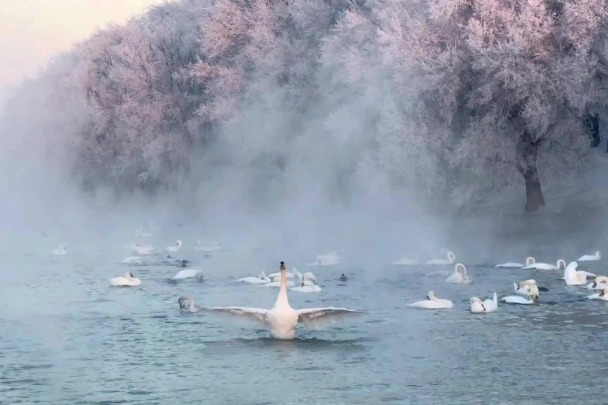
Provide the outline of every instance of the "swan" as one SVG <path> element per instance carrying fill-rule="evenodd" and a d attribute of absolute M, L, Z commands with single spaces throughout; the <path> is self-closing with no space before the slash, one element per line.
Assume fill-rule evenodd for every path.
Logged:
<path fill-rule="evenodd" d="M 61 244 L 56 248 L 51 250 L 50 253 L 50 254 L 58 256 L 62 256 L 67 254 L 67 251 L 64 245 L 62 244 Z"/>
<path fill-rule="evenodd" d="M 445 299 L 440 299 L 435 296 L 433 291 L 429 291 L 427 295 L 426 300 L 418 301 L 408 305 L 408 306 L 420 308 L 431 309 L 444 309 L 453 308 L 453 302 L 449 300 Z"/>
<path fill-rule="evenodd" d="M 500 299 L 500 301 L 508 303 L 517 304 L 532 304 L 536 302 L 537 301 L 530 296 L 523 297 L 525 296 L 515 295 L 510 295 L 504 297 Z"/>
<path fill-rule="evenodd" d="M 598 293 L 593 294 L 588 296 L 587 298 L 590 299 L 597 299 L 601 300 L 608 301 L 608 296 L 607 291 L 608 293 L 608 288 L 604 288 Z"/>
<path fill-rule="evenodd" d="M 123 276 L 117 277 L 110 279 L 110 282 L 112 286 L 138 286 L 141 284 L 141 280 L 137 278 L 130 271 Z"/>
<path fill-rule="evenodd" d="M 526 265 L 526 266 L 522 267 L 522 269 L 529 269 L 546 270 L 550 270 L 561 269 L 566 267 L 566 262 L 562 259 L 558 259 L 555 265 L 549 263 L 535 262 Z"/>
<path fill-rule="evenodd" d="M 190 263 L 190 261 L 185 259 L 176 259 L 169 255 L 167 255 L 165 259 L 160 263 L 173 266 L 181 267 L 183 268 L 188 267 L 188 263 Z M 167 259 L 172 259 L 170 260 L 165 260 Z"/>
<path fill-rule="evenodd" d="M 271 309 L 235 307 L 213 307 L 215 311 L 236 315 L 245 316 L 257 321 L 267 328 L 272 338 L 287 340 L 294 339 L 297 324 L 302 322 L 305 326 L 318 327 L 325 323 L 334 323 L 336 318 L 347 315 L 361 314 L 361 311 L 345 308 L 337 308 L 331 307 L 319 308 L 295 309 L 290 306 L 287 293 L 287 281 L 285 264 L 282 260 L 280 264 L 281 274 L 281 287 L 274 305 Z"/>
<path fill-rule="evenodd" d="M 301 280 L 303 276 L 304 277 L 305 277 L 315 282 L 317 281 L 316 275 L 314 273 L 310 272 L 306 272 L 298 278 Z M 292 271 L 297 272 L 295 268 L 292 268 Z"/>
<path fill-rule="evenodd" d="M 494 267 L 501 268 L 521 268 L 525 266 L 530 265 L 535 263 L 535 259 L 532 257 L 528 257 L 527 256 L 525 265 L 520 263 L 514 262 L 510 262 L 499 264 L 498 264 Z"/>
<path fill-rule="evenodd" d="M 176 253 L 180 250 L 182 245 L 182 241 L 181 240 L 177 240 L 175 244 L 176 245 L 171 245 L 166 247 L 166 251 L 170 253 Z"/>
<path fill-rule="evenodd" d="M 344 282 L 346 282 L 348 280 L 347 276 L 343 273 L 342 273 L 339 278 L 339 281 Z"/>
<path fill-rule="evenodd" d="M 447 253 L 447 260 L 445 259 L 433 259 L 429 260 L 424 264 L 427 265 L 439 265 L 450 264 L 454 263 L 456 259 L 456 255 L 453 252 L 449 251 Z"/>
<path fill-rule="evenodd" d="M 131 256 L 123 259 L 122 259 L 121 263 L 124 264 L 136 266 L 137 265 L 143 265 L 143 262 L 139 256 Z"/>
<path fill-rule="evenodd" d="M 531 279 L 527 280 L 517 283 L 513 283 L 514 290 L 517 294 L 525 296 L 529 296 L 534 299 L 539 299 L 540 291 L 547 291 L 549 290 L 543 287 L 538 287 L 535 280 Z"/>
<path fill-rule="evenodd" d="M 200 311 L 200 307 L 199 309 L 195 304 L 194 299 L 191 297 L 183 296 L 178 299 L 178 303 L 180 307 L 180 310 L 190 312 L 192 313 Z"/>
<path fill-rule="evenodd" d="M 572 262 L 570 262 L 564 271 L 564 275 L 563 279 L 564 279 L 567 285 L 585 285 L 587 282 L 587 277 L 592 277 L 596 275 L 585 271 L 577 271 L 578 263 L 575 261 Z"/>
<path fill-rule="evenodd" d="M 483 301 L 477 297 L 472 297 L 470 300 L 470 306 L 471 312 L 476 313 L 488 313 L 496 311 L 498 306 L 497 299 L 497 295 L 495 291 L 492 299 L 487 299 Z"/>
<path fill-rule="evenodd" d="M 316 261 L 308 264 L 306 265 L 310 266 L 330 266 L 339 264 L 341 260 L 339 255 L 335 252 L 329 252 L 331 253 L 322 254 L 317 256 Z"/>
<path fill-rule="evenodd" d="M 132 250 L 135 254 L 140 255 L 151 255 L 152 253 L 153 247 L 149 245 L 143 245 L 139 243 L 134 244 L 129 246 L 126 246 L 127 248 Z"/>
<path fill-rule="evenodd" d="M 220 245 L 216 242 L 215 242 L 211 245 L 206 246 L 202 245 L 201 246 L 200 240 L 197 240 L 197 243 L 193 250 L 208 252 L 211 252 L 216 251 L 221 249 Z"/>
<path fill-rule="evenodd" d="M 584 255 L 578 258 L 577 261 L 596 261 L 601 259 L 601 256 L 600 251 L 596 251 L 594 255 Z"/>
<path fill-rule="evenodd" d="M 319 292 L 322 290 L 319 286 L 315 284 L 314 280 L 307 278 L 309 277 L 303 276 L 300 286 L 291 288 L 291 291 L 304 292 Z"/>
<path fill-rule="evenodd" d="M 257 277 L 247 277 L 235 280 L 238 282 L 241 282 L 249 284 L 266 284 L 271 282 L 271 279 L 265 275 L 266 274 L 262 271 Z"/>
<path fill-rule="evenodd" d="M 471 281 L 468 277 L 466 267 L 461 263 L 456 263 L 454 273 L 449 276 L 446 280 L 447 282 L 452 283 L 463 283 L 467 284 L 471 282 Z M 463 271 L 459 271 L 460 268 Z"/>
<path fill-rule="evenodd" d="M 179 271 L 176 275 L 171 278 L 174 280 L 184 279 L 191 278 L 195 278 L 202 279 L 203 275 L 201 270 L 191 269 L 185 269 L 187 270 L 183 270 Z"/>
<path fill-rule="evenodd" d="M 602 290 L 607 287 L 608 287 L 608 277 L 604 276 L 597 276 L 594 281 L 594 282 L 587 284 L 587 288 L 590 289 L 597 289 Z"/>
<path fill-rule="evenodd" d="M 405 257 L 401 257 L 401 258 L 395 261 L 390 263 L 390 265 L 417 265 L 419 264 L 418 260 Z"/>

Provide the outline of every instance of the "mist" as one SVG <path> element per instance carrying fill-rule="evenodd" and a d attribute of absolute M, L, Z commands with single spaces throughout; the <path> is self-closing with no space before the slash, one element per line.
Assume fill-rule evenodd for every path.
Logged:
<path fill-rule="evenodd" d="M 230 247 L 259 253 L 264 264 L 272 266 L 284 256 L 301 263 L 327 251 L 336 251 L 355 266 L 377 269 L 402 255 L 420 258 L 443 257 L 448 249 L 456 251 L 459 261 L 486 262 L 510 255 L 519 257 L 534 253 L 571 255 L 597 247 L 605 237 L 602 212 L 584 207 L 582 217 L 567 210 L 569 196 L 555 196 L 560 189 L 572 189 L 572 182 L 603 169 L 606 158 L 588 147 L 588 134 L 571 121 L 562 123 L 569 135 L 553 136 L 539 157 L 548 204 L 556 208 L 524 216 L 525 187 L 515 164 L 517 147 L 508 136 L 488 139 L 487 119 L 470 113 L 468 129 L 459 132 L 441 122 L 448 110 L 436 112 L 420 107 L 438 100 L 429 96 L 428 88 L 445 84 L 419 74 L 408 34 L 396 35 L 409 22 L 396 2 L 349 1 L 257 2 L 201 1 L 190 0 L 160 5 L 122 25 L 100 30 L 65 54 L 57 55 L 38 77 L 21 84 L 7 100 L 1 122 L 0 176 L 2 237 L 6 243 L 15 233 L 32 236 L 47 233 L 49 247 L 74 240 L 108 238 L 119 248 L 135 239 L 133 231 L 150 219 L 164 230 L 159 245 L 180 238 L 188 245 L 200 240 L 217 240 Z M 401 19 L 400 28 L 389 16 L 393 12 Z M 563 160 L 565 144 L 573 157 Z"/>

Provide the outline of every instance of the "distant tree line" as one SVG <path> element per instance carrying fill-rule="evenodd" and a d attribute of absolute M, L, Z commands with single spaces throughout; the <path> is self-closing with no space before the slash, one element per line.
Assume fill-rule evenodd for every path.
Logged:
<path fill-rule="evenodd" d="M 331 163 L 330 189 L 346 193 L 356 185 L 370 184 L 381 178 L 392 188 L 470 209 L 501 190 L 526 189 L 525 211 L 534 211 L 545 204 L 540 172 L 549 179 L 589 169 L 588 154 L 601 143 L 599 123 L 606 106 L 606 73 L 608 68 L 607 5 L 605 0 L 356 0 L 185 0 L 159 6 L 124 25 L 103 29 L 55 60 L 37 80 L 24 86 L 9 105 L 8 118 L 25 120 L 45 138 L 52 127 L 55 146 L 70 149 L 69 170 L 86 190 L 108 185 L 123 193 L 138 189 L 149 193 L 178 188 L 188 179 L 208 176 L 219 168 L 231 168 L 253 183 L 290 180 L 290 173 L 306 168 L 307 156 L 321 156 Z M 29 99 L 36 99 L 42 113 L 31 113 Z"/>

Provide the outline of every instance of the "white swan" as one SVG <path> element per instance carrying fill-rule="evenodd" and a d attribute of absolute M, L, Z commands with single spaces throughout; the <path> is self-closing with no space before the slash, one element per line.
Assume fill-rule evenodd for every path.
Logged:
<path fill-rule="evenodd" d="M 426 300 L 418 301 L 408 305 L 408 306 L 420 308 L 431 309 L 446 309 L 453 308 L 453 302 L 449 300 L 445 299 L 440 299 L 435 296 L 433 291 L 429 291 L 427 295 Z"/>
<path fill-rule="evenodd" d="M 563 279 L 564 279 L 567 285 L 585 285 L 587 282 L 587 277 L 594 277 L 595 275 L 591 273 L 584 271 L 577 271 L 578 263 L 575 261 L 569 263 L 564 271 L 564 275 Z"/>
<path fill-rule="evenodd" d="M 510 295 L 504 297 L 500 299 L 500 301 L 508 303 L 517 304 L 532 304 L 536 302 L 532 297 L 528 296 L 526 297 L 518 295 Z"/>
<path fill-rule="evenodd" d="M 175 280 L 193 278 L 203 279 L 203 275 L 201 270 L 191 269 L 185 269 L 187 270 L 183 270 L 179 271 L 174 277 L 173 275 L 172 279 Z"/>
<path fill-rule="evenodd" d="M 401 258 L 393 262 L 389 263 L 391 265 L 417 265 L 419 264 L 418 260 L 405 257 L 401 257 Z"/>
<path fill-rule="evenodd" d="M 178 253 L 182 246 L 182 242 L 181 240 L 177 240 L 175 244 L 176 245 L 171 245 L 166 247 L 166 251 L 170 253 Z"/>
<path fill-rule="evenodd" d="M 456 263 L 454 273 L 449 276 L 446 280 L 446 282 L 453 283 L 462 283 L 466 284 L 471 283 L 471 279 L 468 278 L 466 267 L 461 263 Z"/>
<path fill-rule="evenodd" d="M 477 297 L 472 297 L 470 300 L 470 306 L 471 312 L 476 313 L 488 313 L 496 311 L 498 306 L 497 297 L 496 291 L 494 292 L 493 299 L 487 299 L 483 301 Z"/>
<path fill-rule="evenodd" d="M 67 254 L 67 251 L 64 245 L 62 244 L 61 244 L 56 248 L 51 250 L 50 253 L 50 254 L 58 256 L 62 256 Z"/>
<path fill-rule="evenodd" d="M 587 289 L 597 289 L 602 290 L 607 287 L 608 287 L 608 277 L 604 276 L 597 276 L 593 282 L 588 284 L 587 285 Z"/>
<path fill-rule="evenodd" d="M 303 276 L 301 280 L 301 285 L 296 287 L 291 288 L 291 291 L 303 292 L 307 293 L 312 292 L 319 292 L 322 290 L 321 287 L 315 284 L 314 280 L 311 279 L 305 276 Z"/>
<path fill-rule="evenodd" d="M 589 299 L 597 299 L 601 300 L 608 301 L 608 288 L 604 288 L 604 289 L 599 292 L 600 293 L 595 293 L 586 297 Z"/>
<path fill-rule="evenodd" d="M 195 247 L 193 247 L 193 250 L 208 252 L 210 252 L 217 251 L 221 249 L 221 246 L 216 242 L 215 242 L 211 245 L 206 245 L 208 246 L 201 245 L 200 240 L 197 240 L 197 243 Z"/>
<path fill-rule="evenodd" d="M 529 269 L 546 270 L 550 270 L 561 269 L 566 267 L 566 262 L 562 259 L 558 259 L 555 265 L 553 264 L 540 262 L 536 262 L 525 265 L 527 266 L 522 267 L 522 269 Z"/>
<path fill-rule="evenodd" d="M 456 255 L 451 251 L 447 251 L 447 260 L 445 259 L 432 259 L 425 262 L 425 265 L 441 265 L 450 264 L 454 263 L 456 259 Z"/>
<path fill-rule="evenodd" d="M 330 266 L 339 264 L 341 260 L 339 255 L 335 252 L 329 252 L 331 253 L 322 254 L 318 255 L 315 262 L 313 262 L 306 265 L 310 266 Z"/>
<path fill-rule="evenodd" d="M 535 259 L 532 257 L 527 257 L 526 259 L 526 263 L 524 264 L 519 263 L 515 262 L 510 262 L 499 264 L 498 264 L 494 267 L 501 268 L 499 267 L 506 268 L 521 268 L 528 265 L 535 263 Z"/>
<path fill-rule="evenodd" d="M 517 294 L 525 296 L 529 296 L 530 298 L 538 300 L 540 296 L 540 290 L 536 283 L 536 281 L 532 279 L 527 280 L 517 283 L 513 283 L 514 290 Z"/>
<path fill-rule="evenodd" d="M 596 261 L 601 259 L 601 256 L 600 251 L 596 251 L 594 255 L 584 255 L 578 258 L 577 261 Z"/>
<path fill-rule="evenodd" d="M 265 275 L 266 274 L 262 271 L 257 277 L 246 277 L 239 279 L 235 280 L 238 282 L 241 282 L 249 284 L 266 284 L 271 282 L 271 279 Z"/>
<path fill-rule="evenodd" d="M 214 310 L 236 315 L 246 316 L 254 320 L 258 321 L 268 329 L 272 337 L 278 339 L 294 339 L 296 327 L 299 321 L 306 326 L 318 327 L 325 323 L 334 323 L 336 318 L 345 315 L 360 314 L 360 311 L 344 308 L 337 308 L 331 307 L 303 309 L 296 310 L 289 305 L 287 293 L 287 281 L 285 263 L 281 261 L 280 265 L 281 271 L 281 285 L 280 290 L 274 305 L 271 309 L 232 307 L 215 307 Z"/>
<path fill-rule="evenodd" d="M 141 284 L 141 280 L 137 278 L 131 273 L 129 272 L 124 274 L 126 275 L 117 277 L 110 279 L 110 282 L 112 286 L 138 286 Z"/>
<path fill-rule="evenodd" d="M 200 309 L 196 306 L 193 298 L 191 297 L 183 296 L 178 299 L 178 303 L 180 307 L 180 310 L 194 313 L 200 311 Z"/>
<path fill-rule="evenodd" d="M 129 256 L 131 257 L 127 257 L 121 260 L 121 263 L 124 264 L 135 266 L 138 265 L 143 265 L 143 262 L 139 256 Z"/>
<path fill-rule="evenodd" d="M 143 245 L 139 243 L 134 244 L 129 246 L 126 246 L 127 248 L 132 250 L 134 254 L 141 255 L 151 255 L 152 253 L 153 247 L 149 245 Z"/>

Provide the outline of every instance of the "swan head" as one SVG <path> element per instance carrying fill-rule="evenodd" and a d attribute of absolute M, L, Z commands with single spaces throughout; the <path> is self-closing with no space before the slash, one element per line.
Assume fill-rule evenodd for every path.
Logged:
<path fill-rule="evenodd" d="M 483 304 L 483 302 L 480 298 L 476 297 L 472 297 L 470 300 L 470 304 L 472 305 L 476 303 L 481 304 L 479 305 Z"/>
<path fill-rule="evenodd" d="M 596 251 L 595 253 L 595 257 L 596 255 L 598 258 L 602 258 L 601 257 L 600 251 Z"/>
<path fill-rule="evenodd" d="M 180 309 L 185 310 L 190 310 L 191 308 L 194 304 L 194 299 L 190 297 L 183 296 L 178 299 L 178 303 L 180 307 Z"/>
<path fill-rule="evenodd" d="M 428 299 L 426 300 L 434 300 L 436 298 L 433 291 L 431 291 L 433 290 L 429 291 L 426 298 Z"/>
<path fill-rule="evenodd" d="M 463 276 L 467 276 L 467 271 L 465 265 L 461 263 L 457 263 L 455 266 L 455 271 L 456 273 L 460 272 Z"/>
<path fill-rule="evenodd" d="M 560 269 L 565 269 L 566 267 L 566 263 L 564 259 L 561 259 L 557 260 L 557 267 Z"/>
<path fill-rule="evenodd" d="M 535 260 L 534 257 L 527 257 L 526 260 L 526 266 L 530 265 L 535 264 Z"/>
<path fill-rule="evenodd" d="M 537 301 L 539 300 L 540 294 L 539 290 L 537 286 L 532 284 L 529 284 L 526 286 L 526 290 L 529 296 L 532 300 Z"/>
<path fill-rule="evenodd" d="M 286 272 L 286 268 L 285 263 L 286 262 L 282 261 L 280 263 L 280 271 L 282 272 Z"/>
<path fill-rule="evenodd" d="M 129 272 L 125 273 L 124 277 L 127 279 L 130 279 L 135 278 L 135 277 L 132 272 Z"/>
<path fill-rule="evenodd" d="M 176 246 L 180 247 L 182 246 L 182 242 L 181 240 L 177 240 L 176 242 Z"/>
<path fill-rule="evenodd" d="M 599 294 L 600 297 L 603 297 L 607 292 L 608 294 L 608 287 L 607 287 L 603 289 Z"/>

